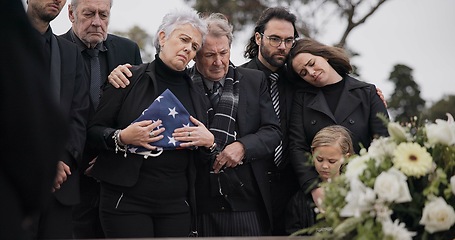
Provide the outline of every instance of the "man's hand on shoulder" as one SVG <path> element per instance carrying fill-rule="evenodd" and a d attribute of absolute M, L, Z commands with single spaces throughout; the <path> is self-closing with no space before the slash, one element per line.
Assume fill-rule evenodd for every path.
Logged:
<path fill-rule="evenodd" d="M 108 78 L 108 82 L 113 86 L 116 88 L 126 88 L 126 86 L 128 86 L 130 82 L 129 82 L 128 78 L 132 76 L 132 72 L 128 69 L 132 67 L 132 65 L 128 64 L 120 65 L 117 67 L 109 74 Z"/>

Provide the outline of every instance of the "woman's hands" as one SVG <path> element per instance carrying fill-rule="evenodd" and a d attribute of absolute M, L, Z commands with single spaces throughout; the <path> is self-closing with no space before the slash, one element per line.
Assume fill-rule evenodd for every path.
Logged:
<path fill-rule="evenodd" d="M 179 128 L 174 130 L 173 136 L 175 140 L 181 142 L 180 147 L 204 147 L 209 148 L 213 145 L 214 141 L 214 136 L 205 126 L 205 125 L 190 115 L 190 121 L 196 126 L 189 127 L 185 127 Z"/>
<path fill-rule="evenodd" d="M 155 131 L 154 129 L 161 125 L 162 121 L 160 120 L 154 122 L 150 120 L 146 120 L 144 121 L 137 122 L 130 125 L 126 128 L 121 131 L 119 137 L 120 142 L 126 145 L 130 145 L 141 146 L 149 150 L 154 151 L 158 148 L 149 144 L 150 143 L 155 142 L 161 140 L 164 136 L 160 134 L 165 131 L 165 127 L 161 127 Z"/>

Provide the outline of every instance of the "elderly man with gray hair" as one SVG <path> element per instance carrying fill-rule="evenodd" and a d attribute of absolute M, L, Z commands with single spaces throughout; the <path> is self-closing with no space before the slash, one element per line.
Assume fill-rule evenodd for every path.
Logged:
<path fill-rule="evenodd" d="M 142 63 L 140 52 L 138 45 L 132 41 L 128 39 L 107 33 L 113 0 L 72 0 L 68 6 L 69 19 L 72 23 L 72 27 L 62 37 L 76 44 L 81 52 L 85 63 L 84 70 L 90 80 L 90 113 L 87 121 L 91 120 L 97 108 L 102 93 L 102 89 L 106 82 L 107 76 L 114 68 L 120 64 L 130 63 L 136 65 Z M 79 167 L 81 175 L 80 179 L 81 199 L 80 203 L 73 208 L 73 234 L 75 238 L 100 238 L 104 237 L 99 218 L 99 211 L 98 207 L 99 199 L 99 183 L 93 178 L 84 174 L 84 171 L 92 165 L 98 153 L 90 144 L 86 144 L 83 155 L 82 165 Z"/>
<path fill-rule="evenodd" d="M 196 184 L 196 195 L 198 215 L 198 229 L 200 236 L 257 236 L 270 235 L 271 215 L 270 189 L 266 173 L 266 167 L 274 150 L 280 142 L 281 138 L 279 123 L 273 108 L 270 95 L 268 91 L 265 75 L 257 70 L 235 67 L 230 61 L 230 49 L 232 41 L 232 27 L 222 14 L 214 13 L 206 18 L 209 31 L 203 46 L 195 58 L 195 65 L 192 69 L 192 79 L 196 89 L 206 96 L 206 108 L 208 112 L 208 128 L 214 134 L 216 146 L 215 153 L 196 162 L 197 171 Z"/>

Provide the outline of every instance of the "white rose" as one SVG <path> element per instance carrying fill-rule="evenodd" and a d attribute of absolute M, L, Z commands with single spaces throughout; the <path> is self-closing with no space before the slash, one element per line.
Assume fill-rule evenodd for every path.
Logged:
<path fill-rule="evenodd" d="M 455 175 L 451 177 L 450 180 L 451 187 L 452 191 L 452 192 L 455 196 Z"/>
<path fill-rule="evenodd" d="M 430 145 L 433 145 L 438 143 L 450 146 L 455 144 L 455 124 L 452 115 L 448 114 L 447 113 L 448 119 L 447 121 L 439 119 L 437 119 L 435 124 L 431 123 L 426 125 L 426 132 Z"/>
<path fill-rule="evenodd" d="M 450 229 L 453 224 L 455 224 L 455 211 L 453 207 L 447 204 L 445 200 L 441 197 L 439 197 L 434 199 L 426 204 L 423 210 L 422 217 L 419 223 L 425 226 L 425 230 L 431 234 L 440 231 L 444 231 Z"/>
<path fill-rule="evenodd" d="M 394 122 L 390 122 L 387 126 L 390 137 L 394 140 L 399 143 L 402 142 L 407 141 L 407 135 L 405 129 L 398 123 Z"/>
<path fill-rule="evenodd" d="M 346 165 L 346 169 L 345 176 L 349 179 L 358 178 L 358 176 L 367 168 L 366 163 L 370 158 L 371 157 L 367 154 L 365 155 L 359 156 L 352 158 L 354 159 L 349 160 L 348 164 Z"/>
<path fill-rule="evenodd" d="M 399 203 L 408 202 L 412 200 L 406 180 L 406 176 L 401 172 L 395 168 L 391 168 L 386 172 L 382 172 L 376 179 L 374 185 L 374 190 L 377 194 L 379 199 L 386 200 L 384 201 Z"/>
<path fill-rule="evenodd" d="M 374 203 L 376 198 L 376 195 L 372 189 L 365 186 L 361 181 L 355 178 L 350 181 L 350 190 L 346 196 L 345 200 L 347 204 L 344 207 L 340 212 L 340 216 L 345 217 L 359 217 L 364 212 L 370 211 L 374 207 Z"/>

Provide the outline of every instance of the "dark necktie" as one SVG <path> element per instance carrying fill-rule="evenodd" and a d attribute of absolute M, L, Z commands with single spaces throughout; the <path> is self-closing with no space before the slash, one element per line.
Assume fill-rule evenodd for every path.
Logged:
<path fill-rule="evenodd" d="M 270 83 L 270 91 L 273 107 L 278 118 L 280 121 L 280 103 L 278 87 L 277 82 L 279 76 L 277 73 L 273 73 L 269 75 Z M 275 149 L 274 158 L 274 162 L 277 167 L 281 164 L 283 151 L 282 142 L 280 142 L 279 146 Z"/>
<path fill-rule="evenodd" d="M 90 97 L 91 97 L 94 109 L 98 107 L 100 95 L 101 80 L 101 76 L 100 63 L 98 55 L 99 55 L 99 50 L 97 49 L 86 49 L 87 52 L 90 56 L 91 82 L 90 80 Z"/>
<path fill-rule="evenodd" d="M 219 81 L 215 81 L 214 83 L 213 81 L 213 88 L 209 96 L 210 100 L 211 103 L 214 110 L 217 108 L 218 104 L 219 101 L 221 96 L 220 92 L 221 88 L 221 83 Z"/>
<path fill-rule="evenodd" d="M 51 45 L 50 40 L 46 39 L 48 38 L 43 37 L 43 42 L 44 52 L 46 64 L 50 67 L 51 55 Z"/>

